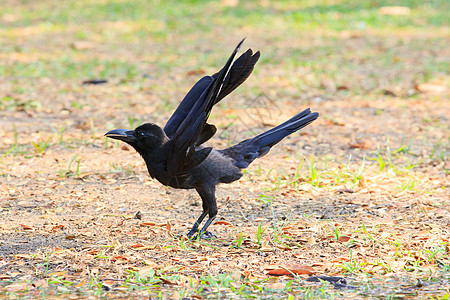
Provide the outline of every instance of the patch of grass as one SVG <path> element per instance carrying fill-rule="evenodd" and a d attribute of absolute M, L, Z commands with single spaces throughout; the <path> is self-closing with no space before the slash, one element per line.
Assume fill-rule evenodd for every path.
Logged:
<path fill-rule="evenodd" d="M 135 173 L 134 168 L 129 164 L 125 166 L 113 163 L 110 165 L 112 169 L 109 173 L 121 173 L 122 176 L 124 176 L 127 174 L 131 174 Z"/>
<path fill-rule="evenodd" d="M 19 99 L 9 96 L 3 96 L 0 100 L 0 110 L 5 110 L 10 111 L 17 110 L 15 111 L 24 110 L 34 110 L 38 109 L 42 107 L 42 103 L 40 101 L 34 100 L 23 100 Z"/>
<path fill-rule="evenodd" d="M 353 254 L 352 249 L 350 249 L 350 253 L 349 262 L 343 261 L 340 265 L 341 268 L 345 270 L 345 272 L 350 273 L 350 274 L 357 273 L 361 271 L 361 266 L 357 260 L 353 258 Z"/>
<path fill-rule="evenodd" d="M 256 233 L 256 243 L 259 245 L 261 245 L 262 241 L 262 238 L 264 233 L 267 229 L 267 227 L 263 227 L 261 221 L 258 225 Z"/>
<path fill-rule="evenodd" d="M 45 152 L 46 149 L 51 138 L 50 136 L 47 140 L 43 140 L 37 141 L 38 142 L 32 141 L 32 143 L 33 147 L 37 153 L 41 154 Z"/>
<path fill-rule="evenodd" d="M 78 154 L 76 154 L 70 161 L 66 170 L 60 169 L 59 172 L 59 176 L 62 177 L 77 177 L 80 175 L 79 171 L 81 160 L 82 159 L 75 160 L 78 156 Z M 76 163 L 75 171 L 72 171 L 72 166 L 74 162 Z M 74 161 L 76 160 L 76 162 Z"/>

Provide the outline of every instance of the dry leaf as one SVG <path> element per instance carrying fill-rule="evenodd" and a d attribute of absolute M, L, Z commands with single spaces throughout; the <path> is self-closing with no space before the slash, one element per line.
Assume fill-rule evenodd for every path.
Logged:
<path fill-rule="evenodd" d="M 239 4 L 239 0 L 221 0 L 221 5 L 225 7 L 235 7 Z"/>
<path fill-rule="evenodd" d="M 276 276 L 280 276 L 284 275 L 291 276 L 294 274 L 298 275 L 303 274 L 311 275 L 315 273 L 315 271 L 312 267 L 304 265 L 289 265 L 284 268 L 279 268 L 272 270 L 270 270 L 267 274 L 267 275 Z"/>
<path fill-rule="evenodd" d="M 150 222 L 144 222 L 139 225 L 144 227 L 145 226 L 156 226 L 156 223 Z M 165 227 L 165 224 L 164 225 Z"/>
<path fill-rule="evenodd" d="M 328 77 L 324 76 L 323 76 L 321 80 L 320 86 L 328 92 L 331 93 L 333 93 L 337 91 L 337 88 L 334 80 Z"/>
<path fill-rule="evenodd" d="M 347 242 L 349 241 L 351 237 L 349 236 L 342 236 L 338 238 L 338 241 L 341 242 Z"/>
<path fill-rule="evenodd" d="M 19 282 L 17 283 L 16 283 L 9 285 L 5 287 L 8 292 L 13 293 L 14 293 L 25 290 L 33 289 L 34 287 L 25 282 Z"/>
<path fill-rule="evenodd" d="M 47 288 L 48 286 L 47 280 L 45 279 L 41 279 L 37 281 L 32 284 L 37 288 L 39 287 L 43 288 Z"/>
<path fill-rule="evenodd" d="M 367 141 L 364 140 L 360 141 L 355 141 L 354 143 L 350 143 L 349 146 L 352 148 L 367 149 L 371 148 L 371 144 Z"/>
<path fill-rule="evenodd" d="M 32 231 L 35 230 L 31 227 L 27 225 L 21 224 L 19 225 L 21 226 L 23 230 L 28 230 Z"/>
<path fill-rule="evenodd" d="M 234 226 L 232 224 L 226 221 L 217 221 L 213 223 L 217 225 Z"/>
<path fill-rule="evenodd" d="M 59 272 L 54 272 L 47 274 L 50 276 L 62 276 L 66 274 L 68 272 L 66 271 L 57 271 Z"/>
<path fill-rule="evenodd" d="M 74 285 L 74 287 L 78 287 L 76 288 L 84 286 L 86 283 L 86 281 L 85 280 L 81 280 L 78 284 Z"/>
<path fill-rule="evenodd" d="M 382 7 L 379 9 L 379 13 L 382 15 L 393 15 L 397 16 L 404 15 L 409 15 L 411 12 L 410 8 L 401 6 L 384 6 L 386 7 Z"/>
<path fill-rule="evenodd" d="M 441 85 L 426 83 L 422 83 L 424 84 L 417 84 L 415 87 L 415 89 L 421 92 L 426 93 L 440 94 L 446 91 L 446 87 Z"/>

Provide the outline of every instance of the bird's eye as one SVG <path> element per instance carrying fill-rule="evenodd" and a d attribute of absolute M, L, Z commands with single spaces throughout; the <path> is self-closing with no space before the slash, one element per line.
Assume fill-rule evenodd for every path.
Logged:
<path fill-rule="evenodd" d="M 139 132 L 138 135 L 140 137 L 144 137 L 145 135 L 145 133 L 143 132 Z"/>

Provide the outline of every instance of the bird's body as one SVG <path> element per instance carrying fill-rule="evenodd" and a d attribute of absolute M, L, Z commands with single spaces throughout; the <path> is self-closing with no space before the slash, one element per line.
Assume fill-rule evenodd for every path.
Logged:
<path fill-rule="evenodd" d="M 168 176 L 167 172 L 164 171 L 164 163 L 158 163 L 148 164 L 147 168 L 150 175 L 164 185 L 179 189 L 187 189 L 200 188 L 205 185 L 216 185 L 220 183 L 230 183 L 241 178 L 243 175 L 240 168 L 236 167 L 232 158 L 225 155 L 219 151 L 213 149 L 205 160 L 200 164 L 187 172 L 187 173 L 174 176 Z"/>
<path fill-rule="evenodd" d="M 217 150 L 201 145 L 215 135 L 216 129 L 214 125 L 206 123 L 213 106 L 245 81 L 251 73 L 259 57 L 259 52 L 254 53 L 250 49 L 233 62 L 242 41 L 235 50 L 223 69 L 212 76 L 205 76 L 190 90 L 163 129 L 152 123 L 146 123 L 133 130 L 118 129 L 110 131 L 105 136 L 125 141 L 136 149 L 144 159 L 150 176 L 164 185 L 179 189 L 196 189 L 202 199 L 203 212 L 188 234 L 189 238 L 198 232 L 198 228 L 205 217 L 210 215 L 199 236 L 211 237 L 212 233 L 205 231 L 213 221 L 217 213 L 217 208 L 215 196 L 215 185 L 222 183 L 230 183 L 242 177 L 241 169 L 246 169 L 253 160 L 268 153 L 271 147 L 279 142 L 288 135 L 306 126 L 317 118 L 318 114 L 306 109 L 285 122 L 255 137 L 223 150 Z"/>

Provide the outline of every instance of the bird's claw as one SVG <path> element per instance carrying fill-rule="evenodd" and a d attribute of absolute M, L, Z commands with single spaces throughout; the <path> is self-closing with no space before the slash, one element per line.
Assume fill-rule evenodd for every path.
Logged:
<path fill-rule="evenodd" d="M 194 233 L 198 232 L 198 230 L 193 232 L 192 233 L 192 229 L 187 235 L 190 241 L 191 240 L 196 240 L 200 233 L 200 238 L 203 239 L 209 239 L 216 238 L 216 235 L 209 231 L 202 231 L 194 235 Z"/>
<path fill-rule="evenodd" d="M 208 231 L 205 231 L 201 233 L 201 238 L 205 239 L 209 239 L 216 238 L 216 234 L 215 236 L 212 232 Z"/>

